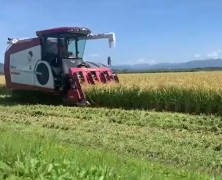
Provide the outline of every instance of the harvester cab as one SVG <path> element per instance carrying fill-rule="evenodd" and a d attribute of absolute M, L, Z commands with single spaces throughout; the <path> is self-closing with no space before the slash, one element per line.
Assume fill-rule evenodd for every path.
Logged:
<path fill-rule="evenodd" d="M 87 40 L 100 39 L 107 38 L 110 48 L 115 46 L 115 33 L 92 34 L 88 28 L 74 27 L 63 27 L 59 28 L 56 28 L 39 31 L 36 32 L 37 38 L 21 39 L 8 39 L 8 43 L 9 45 L 5 53 L 5 58 L 4 69 L 5 73 L 6 87 L 13 90 L 32 90 L 47 91 L 62 96 L 65 102 L 80 105 L 89 104 L 82 89 L 81 84 L 91 84 L 101 83 L 105 84 L 111 82 L 119 82 L 117 75 L 108 67 L 111 63 L 111 57 L 107 59 L 108 66 L 101 64 L 97 64 L 93 62 L 83 60 L 85 45 Z"/>

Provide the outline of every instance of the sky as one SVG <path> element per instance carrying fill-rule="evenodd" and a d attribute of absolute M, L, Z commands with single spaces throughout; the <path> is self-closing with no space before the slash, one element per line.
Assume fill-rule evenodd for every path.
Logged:
<path fill-rule="evenodd" d="M 84 60 L 106 63 L 108 55 L 112 57 L 112 65 L 127 64 L 148 63 L 153 64 L 167 62 L 183 62 L 191 60 L 214 58 L 222 58 L 222 0 L 80 0 L 9 0 L 0 0 L 0 62 L 4 62 L 4 53 L 7 46 L 6 42 L 8 37 L 19 38 L 36 37 L 35 31 L 56 27 L 73 26 L 79 26 L 88 27 L 93 33 L 114 32 L 116 35 L 116 47 L 110 50 L 107 40 L 99 40 L 87 42 L 84 56 Z"/>

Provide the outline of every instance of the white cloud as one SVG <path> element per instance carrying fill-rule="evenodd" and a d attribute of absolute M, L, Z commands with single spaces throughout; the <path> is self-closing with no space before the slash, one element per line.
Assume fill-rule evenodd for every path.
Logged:
<path fill-rule="evenodd" d="M 144 63 L 151 64 L 156 64 L 157 62 L 157 61 L 153 59 L 149 60 L 148 60 L 144 58 L 141 58 L 135 61 L 137 62 L 134 63 L 139 64 L 146 64 Z"/>
<path fill-rule="evenodd" d="M 199 54 L 195 54 L 194 58 L 195 57 L 196 58 L 200 58 L 202 56 Z"/>
<path fill-rule="evenodd" d="M 84 57 L 86 59 L 96 59 L 100 57 L 102 55 L 96 54 L 85 54 Z"/>
<path fill-rule="evenodd" d="M 139 63 L 146 63 L 146 60 L 143 58 L 141 58 L 136 61 Z"/>
<path fill-rule="evenodd" d="M 207 53 L 207 57 L 209 58 L 216 59 L 220 57 L 221 51 L 222 50 L 217 50 L 209 53 Z"/>
<path fill-rule="evenodd" d="M 96 54 L 91 54 L 88 56 L 93 57 L 98 57 L 100 55 Z"/>
<path fill-rule="evenodd" d="M 153 59 L 148 61 L 150 65 L 151 64 L 155 64 L 159 63 L 155 60 Z"/>

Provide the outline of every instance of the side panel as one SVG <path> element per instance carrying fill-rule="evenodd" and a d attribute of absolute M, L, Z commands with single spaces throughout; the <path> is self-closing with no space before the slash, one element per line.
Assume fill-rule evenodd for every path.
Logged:
<path fill-rule="evenodd" d="M 34 85 L 34 68 L 37 62 L 37 61 L 41 59 L 41 47 L 42 46 L 38 45 L 15 53 L 10 55 L 10 70 L 11 82 L 13 83 L 17 83 L 27 85 Z"/>
<path fill-rule="evenodd" d="M 21 69 L 21 67 L 16 67 L 20 65 L 20 61 L 24 66 L 24 62 L 27 62 L 26 67 L 29 62 L 28 60 L 31 53 L 27 52 L 27 49 L 29 49 L 37 47 L 37 52 L 34 52 L 38 54 L 32 54 L 32 59 L 34 55 L 35 59 L 39 59 L 35 56 L 38 56 L 40 60 L 41 59 L 40 44 L 40 39 L 36 38 L 30 38 L 32 39 L 19 40 L 18 42 L 10 44 L 6 50 L 5 54 L 4 65 L 5 78 L 6 82 L 6 87 L 12 89 L 26 89 L 26 90 L 30 89 L 34 89 L 34 86 L 30 85 L 28 85 L 33 84 L 33 80 L 31 83 L 30 80 L 31 79 L 27 80 L 25 76 L 25 83 L 29 82 L 30 83 L 28 84 L 24 84 L 23 80 L 21 80 L 21 78 L 15 76 L 20 76 L 20 70 L 24 70 L 23 68 Z M 25 55 L 20 54 L 20 52 L 26 53 L 26 55 L 24 54 Z"/>

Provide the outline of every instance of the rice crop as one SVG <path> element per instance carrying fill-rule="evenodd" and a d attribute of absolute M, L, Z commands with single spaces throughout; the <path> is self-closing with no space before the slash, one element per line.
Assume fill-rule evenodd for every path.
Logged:
<path fill-rule="evenodd" d="M 120 83 L 103 86 L 99 85 L 85 88 L 86 94 L 92 105 L 118 108 L 133 109 L 153 109 L 159 111 L 167 111 L 191 113 L 199 114 L 203 113 L 208 114 L 215 114 L 222 115 L 222 72 L 198 72 L 186 73 L 167 73 L 145 74 L 119 74 Z"/>

